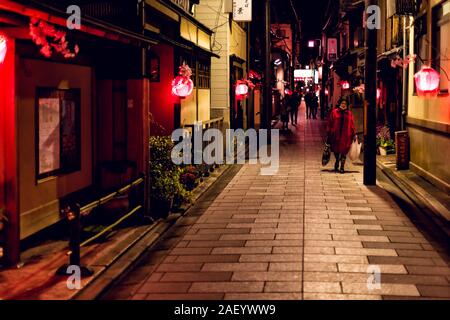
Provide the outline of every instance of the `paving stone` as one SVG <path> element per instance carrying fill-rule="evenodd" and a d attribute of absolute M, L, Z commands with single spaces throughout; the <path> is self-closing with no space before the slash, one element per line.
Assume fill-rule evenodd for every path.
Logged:
<path fill-rule="evenodd" d="M 305 292 L 302 297 L 306 300 L 382 300 L 382 296 L 378 295 L 345 294 L 327 293 L 307 293 Z"/>
<path fill-rule="evenodd" d="M 197 282 L 192 284 L 191 289 L 190 287 L 189 292 L 197 292 L 201 293 L 206 292 L 227 293 L 234 292 L 232 293 L 239 292 L 247 292 L 245 293 L 254 292 L 262 292 L 264 287 L 264 282 Z"/>
<path fill-rule="evenodd" d="M 233 273 L 232 280 L 235 281 L 302 281 L 302 275 L 301 271 L 294 272 L 290 271 L 286 271 L 280 272 L 276 271 L 256 272 L 244 272 L 238 271 Z"/>
<path fill-rule="evenodd" d="M 183 282 L 164 283 L 160 282 L 148 282 L 143 285 L 143 286 L 139 288 L 137 292 L 140 293 L 182 293 L 187 292 L 191 285 L 191 283 Z"/>
<path fill-rule="evenodd" d="M 307 293 L 341 293 L 342 291 L 341 286 L 339 282 L 310 282 L 305 280 L 304 285 L 304 292 Z"/>
<path fill-rule="evenodd" d="M 232 276 L 232 272 L 168 272 L 163 275 L 160 279 L 161 282 L 184 282 L 188 279 L 193 282 L 200 282 L 223 281 L 227 281 L 231 280 Z"/>
<path fill-rule="evenodd" d="M 267 254 L 263 255 L 257 254 L 245 255 L 241 255 L 239 261 L 242 262 L 300 262 L 302 261 L 302 257 L 299 253 L 299 255 L 286 254 L 275 254 L 271 253 L 273 254 Z"/>
<path fill-rule="evenodd" d="M 202 271 L 255 271 L 253 272 L 262 271 L 267 271 L 268 269 L 268 263 L 260 263 L 262 262 L 254 263 L 240 262 L 238 263 L 205 263 L 203 266 Z"/>
<path fill-rule="evenodd" d="M 226 293 L 224 299 L 227 300 L 282 300 L 301 300 L 302 298 L 302 294 L 300 293 L 245 293 Z"/>
<path fill-rule="evenodd" d="M 369 294 L 384 295 L 393 295 L 416 296 L 420 296 L 420 294 L 416 287 L 417 286 L 406 284 L 399 284 L 381 283 L 379 288 L 374 288 L 372 289 L 368 288 L 367 283 L 364 284 L 360 283 L 347 283 L 343 282 L 342 284 L 343 292 L 346 293 Z"/>
<path fill-rule="evenodd" d="M 417 287 L 421 295 L 421 296 L 430 297 L 436 297 L 450 299 L 450 288 L 448 285 L 444 286 L 435 286 L 417 285 Z"/>
<path fill-rule="evenodd" d="M 298 292 L 302 292 L 302 283 L 300 282 L 271 282 L 271 281 L 265 283 L 264 292 L 276 292 L 281 293 Z"/>
<path fill-rule="evenodd" d="M 159 293 L 157 294 L 147 294 L 145 300 L 161 300 L 165 301 L 176 300 L 197 300 L 201 301 L 206 300 L 221 300 L 224 298 L 224 294 L 216 293 L 206 293 L 208 294 L 200 293 L 191 293 L 179 294 L 163 293 Z"/>
<path fill-rule="evenodd" d="M 354 273 L 356 272 L 369 273 L 368 270 L 369 266 L 373 266 L 374 265 L 364 264 L 352 264 L 340 263 L 339 262 L 338 267 L 339 272 L 350 272 Z M 381 264 L 375 266 L 379 267 L 382 274 L 386 273 L 393 274 L 406 274 L 408 273 L 404 266 L 402 265 L 393 265 Z"/>
<path fill-rule="evenodd" d="M 272 247 L 225 247 L 221 248 L 215 248 L 212 250 L 212 254 L 267 254 L 271 252 L 272 252 Z"/>

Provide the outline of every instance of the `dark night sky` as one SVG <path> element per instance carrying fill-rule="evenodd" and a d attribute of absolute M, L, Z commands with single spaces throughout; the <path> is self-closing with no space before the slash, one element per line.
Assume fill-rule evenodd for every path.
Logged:
<path fill-rule="evenodd" d="M 302 25 L 303 33 L 304 38 L 319 37 L 321 34 L 322 27 L 323 27 L 328 4 L 329 1 L 339 1 L 337 0 L 292 0 L 302 21 Z"/>

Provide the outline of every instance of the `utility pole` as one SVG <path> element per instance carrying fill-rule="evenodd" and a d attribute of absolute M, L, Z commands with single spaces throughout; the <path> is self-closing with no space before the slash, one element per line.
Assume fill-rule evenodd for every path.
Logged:
<path fill-rule="evenodd" d="M 365 39 L 366 43 L 365 62 L 365 90 L 364 113 L 364 174 L 363 179 L 364 185 L 376 185 L 376 87 L 377 53 L 377 28 L 373 25 L 369 25 L 367 20 L 366 27 L 366 35 Z M 378 0 L 366 0 L 366 9 L 370 6 L 378 6 Z M 368 14 L 367 10 L 366 15 Z"/>
<path fill-rule="evenodd" d="M 265 0 L 265 4 L 264 13 L 265 16 L 264 21 L 264 63 L 265 67 L 264 76 L 264 106 L 262 120 L 262 128 L 267 129 L 268 131 L 269 143 L 271 142 L 270 138 L 272 102 L 272 94 L 271 71 L 271 38 L 270 5 L 270 0 Z"/>

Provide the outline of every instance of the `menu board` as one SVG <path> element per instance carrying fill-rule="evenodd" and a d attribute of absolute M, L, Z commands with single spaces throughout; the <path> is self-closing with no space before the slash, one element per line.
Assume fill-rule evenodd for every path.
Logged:
<path fill-rule="evenodd" d="M 36 96 L 36 126 L 37 130 L 36 135 L 36 157 L 37 179 L 40 180 L 54 175 L 70 173 L 80 170 L 81 164 L 81 158 L 80 151 L 81 147 L 80 134 L 80 99 L 81 93 L 80 89 L 72 89 L 38 88 Z"/>
<path fill-rule="evenodd" d="M 60 102 L 59 98 L 41 98 L 38 100 L 39 112 L 39 134 L 38 138 L 39 156 L 39 175 L 56 171 L 60 168 Z"/>

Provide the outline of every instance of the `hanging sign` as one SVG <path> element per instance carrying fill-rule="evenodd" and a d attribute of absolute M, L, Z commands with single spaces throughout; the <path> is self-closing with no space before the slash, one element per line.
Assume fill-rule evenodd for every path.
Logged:
<path fill-rule="evenodd" d="M 252 0 L 233 0 L 233 19 L 234 21 L 247 22 L 252 21 Z"/>
<path fill-rule="evenodd" d="M 335 38 L 328 38 L 327 41 L 327 57 L 329 61 L 336 61 L 337 59 L 337 39 Z"/>

